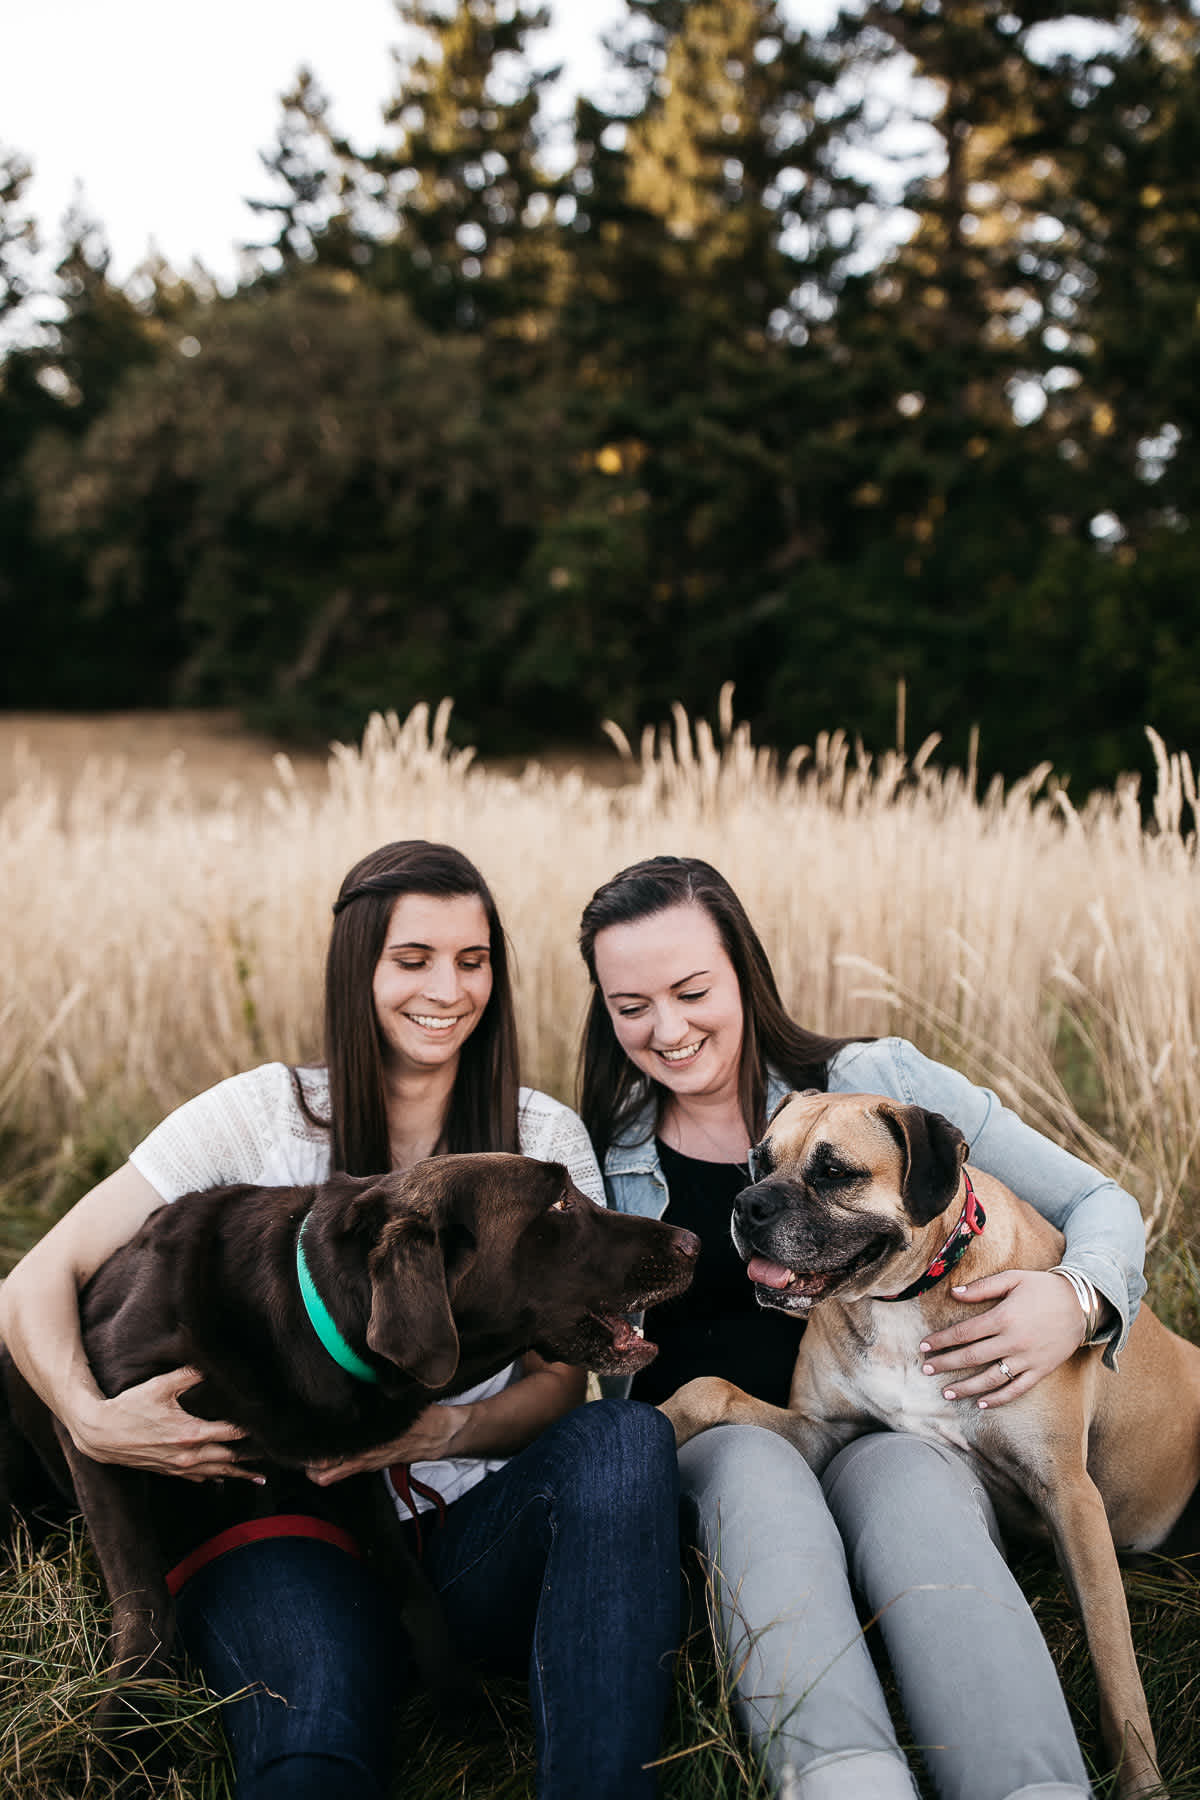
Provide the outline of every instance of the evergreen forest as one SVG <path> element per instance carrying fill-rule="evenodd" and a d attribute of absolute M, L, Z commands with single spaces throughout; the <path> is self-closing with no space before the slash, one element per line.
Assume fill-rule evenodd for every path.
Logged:
<path fill-rule="evenodd" d="M 727 680 L 757 740 L 787 749 L 837 725 L 877 750 L 897 741 L 899 692 L 910 744 L 940 732 L 942 757 L 993 772 L 1013 777 L 1048 759 L 1076 797 L 1146 763 L 1145 724 L 1194 756 L 1200 749 L 1200 334 L 1200 18 L 1177 0 L 866 0 L 812 31 L 775 0 L 630 0 L 609 39 L 605 99 L 579 99 L 569 124 L 552 124 L 541 11 L 526 0 L 398 0 L 395 90 L 371 145 L 348 142 L 316 70 L 299 70 L 264 158 L 258 234 L 235 290 L 154 262 L 116 282 L 101 220 L 73 211 L 44 278 L 22 147 L 0 145 L 0 600 L 2 708 L 236 707 L 249 722 L 299 740 L 358 736 L 369 712 L 454 695 L 456 733 L 490 751 L 596 741 L 604 717 L 634 736 L 676 702 L 704 715 Z"/>

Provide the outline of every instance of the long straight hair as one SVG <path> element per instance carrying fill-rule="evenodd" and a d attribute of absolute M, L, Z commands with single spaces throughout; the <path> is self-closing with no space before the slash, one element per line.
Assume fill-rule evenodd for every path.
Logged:
<path fill-rule="evenodd" d="M 785 1010 L 767 954 L 735 891 L 714 867 L 698 858 L 656 856 L 626 868 L 596 890 L 582 913 L 579 941 L 592 986 L 580 1052 L 578 1078 L 580 1112 L 601 1165 L 609 1148 L 652 1099 L 656 1129 L 671 1091 L 639 1070 L 619 1045 L 595 972 L 595 938 L 608 927 L 636 922 L 684 904 L 700 906 L 714 924 L 737 976 L 743 1012 L 743 1034 L 739 1070 L 739 1106 L 752 1142 L 765 1130 L 768 1067 L 796 1088 L 827 1088 L 829 1060 L 855 1038 L 821 1036 L 798 1025 Z"/>
<path fill-rule="evenodd" d="M 325 969 L 325 1054 L 329 1078 L 332 1167 L 353 1174 L 378 1174 L 390 1169 L 383 1048 L 373 997 L 373 981 L 397 898 L 408 893 L 441 897 L 476 896 L 481 902 L 488 922 L 492 989 L 482 1015 L 462 1048 L 438 1151 L 518 1150 L 519 1062 L 507 942 L 492 895 L 478 869 L 455 848 L 416 839 L 387 844 L 361 860 L 345 876 L 336 901 Z"/>

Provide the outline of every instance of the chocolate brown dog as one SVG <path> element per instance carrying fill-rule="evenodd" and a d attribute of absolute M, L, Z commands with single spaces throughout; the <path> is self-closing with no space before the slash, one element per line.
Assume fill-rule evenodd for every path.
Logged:
<path fill-rule="evenodd" d="M 245 1532 L 246 1520 L 298 1516 L 350 1532 L 398 1584 L 401 1613 L 429 1679 L 447 1681 L 452 1663 L 431 1591 L 408 1554 L 381 1479 L 366 1474 L 320 1489 L 303 1474 L 309 1461 L 353 1455 L 400 1436 L 430 1402 L 482 1382 L 525 1351 L 607 1372 L 636 1371 L 656 1352 L 624 1316 L 687 1288 L 699 1241 L 678 1228 L 608 1212 L 576 1190 L 563 1167 L 514 1154 L 446 1155 L 381 1178 L 336 1177 L 313 1188 L 218 1188 L 164 1205 L 98 1269 L 80 1296 L 85 1348 L 101 1389 L 110 1396 L 160 1373 L 190 1364 L 204 1377 L 180 1402 L 197 1417 L 228 1420 L 248 1433 L 239 1454 L 268 1477 L 264 1488 L 244 1481 L 195 1483 L 88 1460 L 5 1357 L 10 1418 L 0 1421 L 0 1496 L 19 1506 L 33 1496 L 16 1490 L 32 1445 L 61 1488 L 73 1493 L 90 1529 L 112 1606 L 114 1674 L 165 1672 L 173 1630 L 167 1573 L 226 1531 Z"/>
<path fill-rule="evenodd" d="M 1050 1269 L 1062 1258 L 1063 1238 L 1042 1216 L 988 1174 L 964 1167 L 966 1140 L 941 1116 L 874 1096 L 810 1093 L 786 1098 L 751 1157 L 757 1181 L 737 1197 L 732 1230 L 761 1303 L 806 1319 L 787 1409 L 770 1407 L 717 1378 L 690 1381 L 664 1405 L 680 1443 L 722 1422 L 760 1424 L 789 1438 L 819 1474 L 839 1448 L 865 1431 L 891 1427 L 948 1444 L 969 1459 L 1009 1529 L 1049 1532 L 1081 1613 L 1097 1678 L 1105 1740 L 1119 1768 L 1123 1796 L 1158 1786 L 1153 1736 L 1135 1657 L 1115 1545 L 1132 1550 L 1192 1548 L 1200 1476 L 1200 1350 L 1167 1330 L 1144 1306 L 1138 1315 L 1116 1374 L 1102 1366 L 1100 1348 L 1084 1348 L 1032 1390 L 1000 1408 L 980 1410 L 972 1399 L 945 1400 L 942 1389 L 954 1380 L 922 1375 L 921 1340 L 970 1314 L 943 1279 L 924 1285 L 961 1219 L 967 1248 L 955 1268 L 956 1283 L 1006 1269 Z"/>

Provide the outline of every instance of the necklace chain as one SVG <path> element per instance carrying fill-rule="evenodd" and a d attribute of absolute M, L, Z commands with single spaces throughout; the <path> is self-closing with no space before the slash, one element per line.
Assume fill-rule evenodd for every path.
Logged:
<path fill-rule="evenodd" d="M 684 1115 L 677 1104 L 667 1116 L 677 1138 L 683 1138 L 682 1126 L 685 1116 L 689 1128 L 694 1127 L 717 1154 L 718 1161 L 748 1173 L 749 1141 L 741 1158 L 729 1157 L 726 1148 L 709 1129 L 698 1115 L 691 1113 Z M 680 1154 L 689 1154 L 676 1144 Z"/>

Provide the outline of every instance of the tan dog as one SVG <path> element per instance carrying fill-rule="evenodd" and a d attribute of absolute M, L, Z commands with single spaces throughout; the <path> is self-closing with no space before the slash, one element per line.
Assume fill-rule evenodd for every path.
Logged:
<path fill-rule="evenodd" d="M 1104 1738 L 1119 1768 L 1122 1796 L 1157 1787 L 1156 1754 L 1115 1550 L 1185 1549 L 1198 1524 L 1193 1497 L 1200 1482 L 1200 1350 L 1168 1330 L 1143 1306 L 1115 1373 L 1103 1367 L 1100 1347 L 1085 1348 L 1027 1393 L 1001 1408 L 980 1410 L 974 1397 L 947 1402 L 942 1391 L 953 1379 L 922 1374 L 921 1340 L 971 1314 L 944 1278 L 893 1304 L 932 1268 L 964 1214 L 972 1187 L 987 1219 L 979 1234 L 963 1225 L 967 1248 L 951 1279 L 960 1283 L 1006 1269 L 1050 1269 L 1060 1261 L 1064 1239 L 1042 1216 L 988 1174 L 963 1167 L 967 1143 L 942 1116 L 873 1096 L 810 1093 L 786 1098 L 751 1157 L 756 1180 L 736 1200 L 732 1230 L 761 1302 L 806 1319 L 787 1409 L 773 1407 L 714 1377 L 691 1381 L 663 1405 L 681 1444 L 708 1427 L 726 1423 L 758 1423 L 790 1439 L 819 1474 L 840 1447 L 866 1431 L 892 1427 L 948 1444 L 966 1456 L 988 1489 L 1007 1528 L 1028 1532 L 1048 1527 L 1083 1620 L 1099 1690 Z"/>

